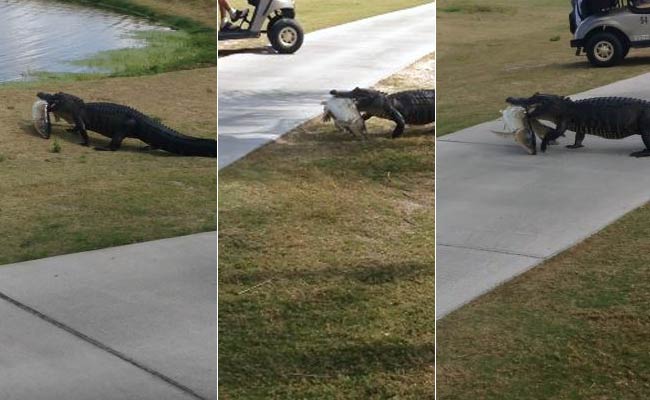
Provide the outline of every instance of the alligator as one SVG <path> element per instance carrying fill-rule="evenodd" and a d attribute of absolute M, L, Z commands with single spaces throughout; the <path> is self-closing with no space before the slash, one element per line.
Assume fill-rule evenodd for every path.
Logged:
<path fill-rule="evenodd" d="M 188 156 L 217 157 L 217 140 L 198 138 L 184 135 L 164 125 L 150 117 L 130 107 L 114 103 L 100 102 L 91 102 L 87 103 L 77 96 L 61 92 L 53 94 L 40 92 L 36 95 L 47 103 L 47 113 L 53 113 L 57 121 L 60 117 L 74 126 L 70 131 L 78 133 L 82 138 L 81 145 L 88 146 L 89 142 L 88 130 L 96 132 L 111 139 L 110 144 L 106 147 L 95 147 L 96 150 L 102 150 L 117 151 L 125 138 L 136 138 L 148 144 L 151 149 L 161 149 L 174 154 Z"/>
<path fill-rule="evenodd" d="M 371 89 L 357 88 L 351 91 L 343 91 L 333 90 L 329 93 L 336 97 L 352 99 L 355 103 L 364 120 L 376 117 L 394 121 L 397 125 L 392 133 L 393 138 L 401 136 L 406 125 L 425 125 L 435 122 L 435 90 L 410 90 L 389 94 L 379 91 Z"/>
<path fill-rule="evenodd" d="M 542 139 L 541 150 L 545 151 L 549 142 L 556 139 L 568 130 L 576 133 L 574 145 L 565 146 L 571 150 L 583 147 L 582 143 L 586 134 L 593 135 L 608 139 L 622 139 L 636 134 L 640 135 L 646 148 L 644 150 L 631 153 L 632 157 L 645 157 L 650 156 L 650 102 L 640 99 L 620 97 L 599 97 L 573 101 L 567 97 L 549 94 L 536 93 L 528 98 L 519 98 L 509 97 L 506 101 L 511 104 L 526 108 L 528 118 L 549 121 L 556 125 L 555 129 L 550 132 Z"/>

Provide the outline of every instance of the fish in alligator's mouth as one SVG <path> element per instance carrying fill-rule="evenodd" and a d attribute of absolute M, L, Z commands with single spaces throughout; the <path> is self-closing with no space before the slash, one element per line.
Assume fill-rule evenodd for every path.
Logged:
<path fill-rule="evenodd" d="M 536 146 L 536 137 L 542 139 L 553 129 L 541 123 L 537 119 L 529 118 L 529 113 L 523 106 L 513 105 L 502 111 L 502 120 L 504 124 L 505 131 L 491 131 L 494 133 L 506 137 L 511 137 L 531 155 L 535 155 L 537 151 Z"/>
<path fill-rule="evenodd" d="M 37 100 L 32 107 L 32 117 L 33 125 L 38 134 L 42 137 L 46 139 L 50 138 L 51 130 L 51 126 L 48 109 L 49 107 L 46 101 L 42 100 Z"/>

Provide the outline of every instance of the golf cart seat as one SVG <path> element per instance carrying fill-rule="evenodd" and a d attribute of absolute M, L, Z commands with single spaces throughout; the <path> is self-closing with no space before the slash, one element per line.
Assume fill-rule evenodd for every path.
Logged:
<path fill-rule="evenodd" d="M 648 0 L 628 0 L 628 5 L 631 11 L 635 13 L 639 13 L 642 14 L 646 13 L 650 13 L 650 1 Z"/>
<path fill-rule="evenodd" d="M 613 9 L 622 7 L 621 1 L 617 0 L 582 0 L 580 3 L 580 14 L 583 19 L 595 14 L 604 13 L 608 11 Z"/>

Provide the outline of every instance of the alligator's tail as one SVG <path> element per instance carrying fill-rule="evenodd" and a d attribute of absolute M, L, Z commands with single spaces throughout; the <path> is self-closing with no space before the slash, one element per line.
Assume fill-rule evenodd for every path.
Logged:
<path fill-rule="evenodd" d="M 154 148 L 164 150 L 171 153 L 184 156 L 217 157 L 217 141 L 213 139 L 208 139 L 200 138 L 184 135 L 168 127 L 153 121 L 147 121 L 146 132 L 141 139 Z"/>

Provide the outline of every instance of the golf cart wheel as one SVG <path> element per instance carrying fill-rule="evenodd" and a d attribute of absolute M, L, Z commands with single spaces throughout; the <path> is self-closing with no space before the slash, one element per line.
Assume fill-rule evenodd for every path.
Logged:
<path fill-rule="evenodd" d="M 617 64 L 624 58 L 624 46 L 616 35 L 608 32 L 602 32 L 594 35 L 589 39 L 586 45 L 586 50 L 587 56 L 591 64 L 597 67 L 609 67 Z"/>
<path fill-rule="evenodd" d="M 268 36 L 272 46 L 278 53 L 285 54 L 290 54 L 296 52 L 302 45 L 304 38 L 304 33 L 302 28 L 294 19 L 282 18 L 273 23 L 268 32 Z"/>

